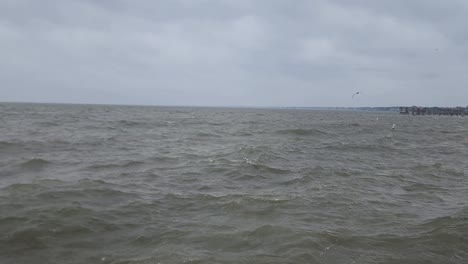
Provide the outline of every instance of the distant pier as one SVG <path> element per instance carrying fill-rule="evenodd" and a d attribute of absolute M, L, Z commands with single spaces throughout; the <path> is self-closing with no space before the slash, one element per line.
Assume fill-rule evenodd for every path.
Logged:
<path fill-rule="evenodd" d="M 400 114 L 409 115 L 437 115 L 458 116 L 465 116 L 468 112 L 468 107 L 423 107 L 414 106 L 410 107 L 400 107 Z"/>

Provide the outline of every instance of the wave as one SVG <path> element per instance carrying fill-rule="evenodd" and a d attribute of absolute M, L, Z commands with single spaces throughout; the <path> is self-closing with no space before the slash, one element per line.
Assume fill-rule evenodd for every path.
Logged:
<path fill-rule="evenodd" d="M 13 232 L 8 234 L 6 241 L 5 246 L 4 250 L 15 252 L 20 252 L 26 250 L 42 250 L 48 248 L 48 245 L 39 238 L 48 234 L 49 233 L 45 230 L 37 228 L 27 228 L 29 229 Z"/>
<path fill-rule="evenodd" d="M 197 136 L 195 137 L 206 138 L 221 138 L 222 136 L 217 134 L 205 132 L 199 132 L 195 134 Z"/>
<path fill-rule="evenodd" d="M 36 195 L 35 197 L 44 201 L 51 201 L 59 199 L 68 201 L 72 201 L 75 203 L 94 203 L 93 200 L 103 202 L 112 200 L 113 206 L 122 203 L 127 203 L 132 200 L 138 198 L 138 195 L 120 190 L 111 188 L 95 187 L 85 188 L 81 188 L 77 186 L 71 186 L 67 188 L 59 190 L 49 189 L 44 190 Z"/>
<path fill-rule="evenodd" d="M 31 159 L 26 161 L 20 164 L 20 167 L 25 169 L 32 170 L 37 170 L 42 169 L 51 164 L 52 162 L 49 161 L 44 159 L 38 158 L 33 158 Z"/>
<path fill-rule="evenodd" d="M 448 189 L 435 184 L 426 183 L 420 182 L 416 182 L 409 185 L 404 186 L 400 187 L 407 192 L 410 193 L 414 193 L 418 192 L 425 193 L 430 192 L 433 198 L 434 199 L 438 199 L 442 201 L 444 201 L 436 195 L 435 196 L 434 192 L 441 191 L 447 191 Z"/>
<path fill-rule="evenodd" d="M 252 131 L 252 133 L 245 131 L 237 131 L 231 134 L 234 136 L 246 137 L 254 135 Z"/>
<path fill-rule="evenodd" d="M 18 146 L 18 144 L 16 143 L 11 142 L 7 141 L 0 141 L 0 148 L 9 148 Z"/>
<path fill-rule="evenodd" d="M 241 175 L 238 171 L 235 171 L 227 173 L 227 175 L 231 180 L 240 181 L 251 181 L 268 180 L 268 177 L 262 175 L 254 174 L 248 174 L 242 173 Z"/>
<path fill-rule="evenodd" d="M 208 122 L 207 124 L 211 126 L 226 126 L 232 124 L 228 122 Z"/>
<path fill-rule="evenodd" d="M 303 185 L 308 184 L 315 181 L 316 179 L 308 175 L 304 175 L 304 176 L 291 179 L 284 181 L 280 184 L 288 186 L 295 185 Z"/>
<path fill-rule="evenodd" d="M 462 169 L 458 170 L 454 168 L 448 167 L 445 165 L 439 162 L 435 162 L 435 163 L 422 164 L 418 164 L 412 167 L 411 169 L 415 171 L 434 172 L 441 172 L 457 176 L 463 176 L 463 171 Z"/>
<path fill-rule="evenodd" d="M 244 156 L 255 156 L 259 154 L 268 153 L 273 153 L 273 150 L 271 146 L 265 145 L 260 145 L 256 146 L 244 146 L 239 148 L 239 153 Z"/>
<path fill-rule="evenodd" d="M 317 136 L 326 135 L 330 134 L 321 130 L 315 129 L 287 129 L 285 130 L 280 130 L 276 131 L 276 133 L 284 135 L 303 136 Z"/>
<path fill-rule="evenodd" d="M 250 165 L 257 170 L 267 173 L 278 174 L 285 174 L 292 173 L 293 171 L 286 169 L 278 168 L 274 167 L 264 164 L 256 162 L 246 159 L 245 162 L 246 163 Z"/>
<path fill-rule="evenodd" d="M 118 127 L 134 127 L 146 124 L 147 123 L 134 121 L 126 120 L 118 120 L 120 121 L 112 122 Z"/>
<path fill-rule="evenodd" d="M 45 121 L 47 122 L 43 122 L 39 123 L 40 126 L 45 127 L 56 127 L 60 126 L 60 124 L 56 122 L 50 121 Z"/>
<path fill-rule="evenodd" d="M 329 144 L 325 146 L 319 148 L 328 150 L 339 151 L 351 151 L 357 153 L 362 152 L 360 151 L 368 152 L 366 151 L 377 152 L 399 151 L 398 150 L 398 149 L 393 146 L 385 144 L 349 144 L 341 143 L 343 144 L 338 144 L 334 143 L 336 144 Z"/>
<path fill-rule="evenodd" d="M 457 235 L 466 234 L 468 231 L 468 225 L 467 227 L 468 219 L 468 211 L 464 210 L 466 211 L 460 213 L 448 216 L 439 217 L 434 219 L 429 220 L 417 227 L 418 229 L 429 230 L 424 232 L 425 235 L 431 235 L 448 234 Z"/>
<path fill-rule="evenodd" d="M 78 181 L 68 182 L 56 179 L 43 179 L 27 183 L 18 183 L 12 184 L 0 189 L 0 193 L 4 193 L 10 196 L 33 197 L 38 201 L 48 202 L 52 200 L 65 202 L 66 201 L 80 202 L 93 201 L 105 201 L 110 199 L 114 199 L 114 201 L 130 201 L 139 197 L 139 196 L 132 192 L 125 190 L 126 186 L 117 185 L 100 180 L 83 179 Z"/>
<path fill-rule="evenodd" d="M 0 191 L 10 193 L 10 194 L 15 193 L 23 193 L 27 194 L 29 193 L 33 195 L 34 191 L 41 190 L 45 190 L 48 188 L 52 188 L 60 186 L 66 183 L 62 181 L 54 179 L 43 179 L 41 180 L 37 180 L 30 183 L 17 183 L 11 184 L 0 189 Z"/>
<path fill-rule="evenodd" d="M 123 161 L 118 163 L 102 164 L 98 164 L 92 165 L 87 168 L 91 169 L 102 170 L 106 169 L 121 168 L 132 168 L 144 165 L 146 163 L 142 161 Z"/>

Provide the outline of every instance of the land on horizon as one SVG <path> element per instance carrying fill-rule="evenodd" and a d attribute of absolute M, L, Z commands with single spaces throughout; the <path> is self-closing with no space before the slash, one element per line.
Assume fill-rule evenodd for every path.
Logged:
<path fill-rule="evenodd" d="M 58 102 L 20 102 L 8 101 L 6 102 L 0 102 L 0 104 L 33 104 L 56 105 L 85 105 L 108 106 L 131 106 L 154 107 L 184 107 L 207 108 L 235 108 L 244 109 L 248 108 L 257 109 L 285 109 L 308 110 L 328 110 L 359 111 L 376 111 L 395 112 L 399 112 L 401 107 L 413 107 L 411 106 L 360 106 L 356 107 L 350 106 L 260 106 L 238 105 L 170 105 L 148 104 L 127 104 L 119 103 L 115 104 L 105 103 L 80 103 Z M 429 107 L 451 108 L 455 108 L 452 106 L 431 106 Z M 460 107 L 459 105 L 454 107 Z"/>

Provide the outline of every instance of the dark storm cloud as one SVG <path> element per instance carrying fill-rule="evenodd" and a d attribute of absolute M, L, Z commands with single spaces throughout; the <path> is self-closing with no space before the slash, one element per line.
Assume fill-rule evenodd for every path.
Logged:
<path fill-rule="evenodd" d="M 438 1 L 432 0 L 399 1 L 343 0 L 292 1 L 202 0 L 133 1 L 127 0 L 105 1 L 64 1 L 2 0 L 0 4 L 0 61 L 1 101 L 22 101 L 199 105 L 275 105 L 334 106 L 416 104 L 465 105 L 464 98 L 468 98 L 468 78 L 465 73 L 468 68 L 468 32 L 466 28 L 468 13 L 468 4 L 461 0 Z M 358 90 L 364 93 L 356 100 L 351 100 L 351 95 Z"/>

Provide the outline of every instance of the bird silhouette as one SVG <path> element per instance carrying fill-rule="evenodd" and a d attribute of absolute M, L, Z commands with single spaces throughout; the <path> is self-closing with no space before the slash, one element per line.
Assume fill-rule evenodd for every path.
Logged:
<path fill-rule="evenodd" d="M 352 98 L 356 97 L 355 96 L 360 94 L 362 92 L 357 92 L 351 96 L 353 97 Z"/>

